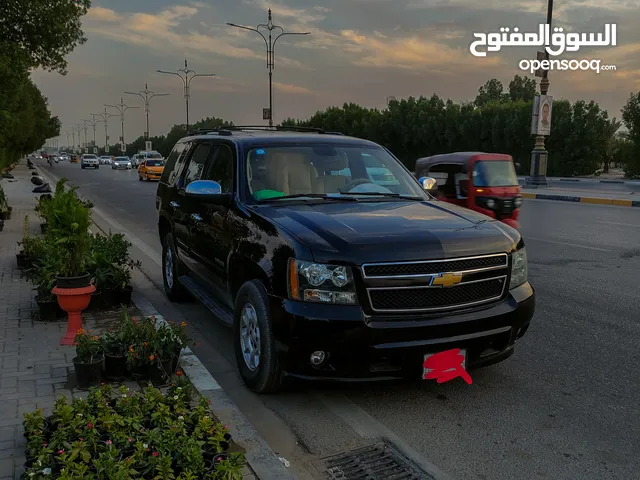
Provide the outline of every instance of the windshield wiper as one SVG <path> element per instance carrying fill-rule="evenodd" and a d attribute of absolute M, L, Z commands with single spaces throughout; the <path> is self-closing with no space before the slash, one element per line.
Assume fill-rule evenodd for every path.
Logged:
<path fill-rule="evenodd" d="M 405 199 L 416 200 L 422 201 L 427 199 L 421 197 L 412 195 L 395 193 L 379 192 L 343 192 L 342 195 L 351 195 L 355 196 L 359 195 L 366 196 L 379 196 Z"/>
<path fill-rule="evenodd" d="M 325 200 L 336 200 L 353 201 L 357 202 L 359 200 L 357 198 L 349 197 L 337 196 L 333 196 L 325 194 L 307 193 L 303 193 L 299 194 L 293 194 L 289 195 L 281 196 L 260 200 L 261 203 L 266 202 L 275 201 L 283 199 L 300 198 L 322 199 Z"/>

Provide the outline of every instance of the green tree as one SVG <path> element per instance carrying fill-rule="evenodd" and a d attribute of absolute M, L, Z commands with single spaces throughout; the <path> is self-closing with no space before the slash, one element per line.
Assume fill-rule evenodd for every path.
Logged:
<path fill-rule="evenodd" d="M 492 101 L 502 101 L 504 98 L 504 88 L 503 83 L 494 78 L 487 81 L 484 85 L 479 88 L 478 93 L 474 102 L 476 106 L 481 107 Z"/>
<path fill-rule="evenodd" d="M 67 65 L 66 56 L 73 51 L 75 47 L 86 42 L 81 26 L 81 19 L 87 12 L 91 5 L 91 0 L 3 0 L 0 4 L 0 30 L 2 34 L 2 55 L 22 59 L 29 68 L 40 68 L 65 74 Z"/>
<path fill-rule="evenodd" d="M 632 151 L 629 158 L 625 164 L 625 172 L 626 176 L 634 178 L 640 177 L 640 91 L 629 97 L 622 109 L 622 119 L 628 131 L 628 138 L 630 142 Z"/>
<path fill-rule="evenodd" d="M 537 85 L 534 79 L 518 75 L 515 75 L 512 81 L 510 82 L 508 87 L 510 100 L 515 101 L 522 100 L 526 102 L 532 101 L 537 94 Z"/>

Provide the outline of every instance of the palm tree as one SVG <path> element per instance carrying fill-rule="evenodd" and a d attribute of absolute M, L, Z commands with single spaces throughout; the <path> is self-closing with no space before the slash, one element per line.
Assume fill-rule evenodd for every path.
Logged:
<path fill-rule="evenodd" d="M 603 173 L 608 173 L 610 165 L 619 148 L 619 142 L 616 134 L 622 125 L 622 122 L 618 120 L 615 118 L 610 119 L 607 127 L 605 131 L 606 145 L 606 149 L 603 168 Z"/>

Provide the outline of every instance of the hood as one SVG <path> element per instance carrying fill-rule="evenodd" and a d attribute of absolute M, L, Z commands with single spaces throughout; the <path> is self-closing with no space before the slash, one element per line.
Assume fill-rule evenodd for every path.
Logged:
<path fill-rule="evenodd" d="M 464 208 L 438 201 L 390 201 L 378 202 L 364 201 L 359 203 L 334 202 L 306 204 L 276 205 L 271 204 L 258 207 L 257 212 L 273 221 L 296 236 L 310 248 L 315 261 L 328 263 L 338 262 L 356 265 L 372 262 L 388 262 L 438 259 L 506 252 L 513 250 L 520 239 L 520 234 L 516 230 L 488 217 Z"/>
<path fill-rule="evenodd" d="M 151 171 L 162 171 L 164 168 L 164 166 L 145 166 L 145 168 Z"/>

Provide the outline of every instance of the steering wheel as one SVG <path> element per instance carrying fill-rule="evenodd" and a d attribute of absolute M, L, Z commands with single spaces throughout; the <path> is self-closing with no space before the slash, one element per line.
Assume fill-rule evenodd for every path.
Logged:
<path fill-rule="evenodd" d="M 339 189 L 340 193 L 343 193 L 348 192 L 352 189 L 360 185 L 364 184 L 368 184 L 372 183 L 370 179 L 364 178 L 357 178 L 359 179 L 354 179 L 348 183 L 345 187 Z"/>

